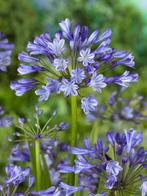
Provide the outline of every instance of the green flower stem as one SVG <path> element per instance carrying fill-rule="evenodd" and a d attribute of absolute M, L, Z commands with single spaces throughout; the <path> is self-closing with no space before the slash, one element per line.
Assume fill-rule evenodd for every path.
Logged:
<path fill-rule="evenodd" d="M 120 196 L 119 192 L 117 191 L 112 191 L 110 194 L 110 196 Z"/>
<path fill-rule="evenodd" d="M 115 191 L 115 196 L 120 196 L 119 192 L 117 191 Z"/>
<path fill-rule="evenodd" d="M 77 186 L 78 186 L 78 175 L 75 174 L 74 179 L 74 185 Z M 74 196 L 79 196 L 80 194 L 79 190 L 78 192 L 76 192 L 75 191 Z"/>
<path fill-rule="evenodd" d="M 72 120 L 71 124 L 72 132 L 71 146 L 74 147 L 72 146 L 76 146 L 77 140 L 77 97 L 75 96 L 71 96 L 71 106 Z"/>
<path fill-rule="evenodd" d="M 36 189 L 39 190 L 40 190 L 41 186 L 41 170 L 40 155 L 40 141 L 41 140 L 37 139 L 35 141 L 35 153 L 36 167 Z"/>
<path fill-rule="evenodd" d="M 75 96 L 71 96 L 71 116 L 72 114 L 71 123 L 71 147 L 76 146 L 77 142 L 77 97 Z M 72 185 L 75 185 L 75 175 L 73 174 L 69 174 L 68 177 L 68 183 Z M 71 155 L 71 157 L 70 161 L 73 166 L 74 162 L 75 156 Z"/>
<path fill-rule="evenodd" d="M 95 144 L 97 141 L 99 132 L 98 134 L 98 123 L 96 120 L 93 124 L 93 125 L 90 135 L 90 140 L 92 144 Z"/>

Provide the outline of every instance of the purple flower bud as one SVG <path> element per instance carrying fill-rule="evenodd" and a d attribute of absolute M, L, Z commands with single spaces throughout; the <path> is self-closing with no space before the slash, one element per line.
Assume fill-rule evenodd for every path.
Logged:
<path fill-rule="evenodd" d="M 88 27 L 87 26 L 83 26 L 82 29 L 81 36 L 81 40 L 82 42 L 87 38 L 88 34 Z"/>
<path fill-rule="evenodd" d="M 106 39 L 111 36 L 112 32 L 112 30 L 110 29 L 106 29 L 98 38 L 97 42 L 104 41 L 102 40 Z"/>
<path fill-rule="evenodd" d="M 122 86 L 122 87 L 126 87 L 125 88 L 130 86 L 130 84 L 136 82 L 138 79 L 138 74 L 130 74 L 130 72 L 129 71 L 125 71 L 121 76 L 117 77 L 116 78 L 114 82 L 115 83 Z"/>
<path fill-rule="evenodd" d="M 105 184 L 105 185 L 108 189 L 112 189 L 114 185 L 117 180 L 118 179 L 114 176 L 110 176 L 110 178 L 109 176 Z"/>
<path fill-rule="evenodd" d="M 83 189 L 83 187 L 81 186 L 71 186 L 64 183 L 62 181 L 59 186 L 64 190 L 65 190 L 65 194 L 66 196 L 70 196 L 70 195 Z"/>
<path fill-rule="evenodd" d="M 29 54 L 25 52 L 21 52 L 18 56 L 18 59 L 23 62 L 31 63 L 35 63 L 39 61 L 39 59 L 30 55 Z"/>
<path fill-rule="evenodd" d="M 35 72 L 43 71 L 46 69 L 43 67 L 41 67 L 37 65 L 27 66 L 29 65 L 20 64 L 20 65 L 17 70 L 21 75 L 27 74 Z"/>
<path fill-rule="evenodd" d="M 115 144 L 115 135 L 113 131 L 108 131 L 106 135 L 108 141 L 113 147 Z"/>
<path fill-rule="evenodd" d="M 35 180 L 34 176 L 29 176 L 28 185 L 28 186 L 30 189 L 33 185 Z"/>
<path fill-rule="evenodd" d="M 21 96 L 22 95 L 26 92 L 36 87 L 37 85 L 37 81 L 33 79 L 22 78 L 22 79 L 17 80 L 19 81 L 15 81 L 11 82 L 10 86 L 12 90 L 15 90 L 17 96 Z"/>
<path fill-rule="evenodd" d="M 72 38 L 71 27 L 71 23 L 69 19 L 67 17 L 65 20 L 60 22 L 59 25 L 63 33 L 63 36 L 69 40 L 73 39 Z"/>
<path fill-rule="evenodd" d="M 42 195 L 40 196 L 44 195 L 53 196 L 58 196 L 60 194 L 56 195 L 55 195 L 56 189 L 55 187 L 51 187 L 45 190 L 35 191 L 33 191 L 30 193 L 33 195 Z"/>

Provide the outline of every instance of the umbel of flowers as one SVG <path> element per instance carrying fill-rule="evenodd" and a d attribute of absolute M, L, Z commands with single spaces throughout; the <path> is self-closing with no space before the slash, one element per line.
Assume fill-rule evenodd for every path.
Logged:
<path fill-rule="evenodd" d="M 51 37 L 49 33 L 44 33 L 36 37 L 33 42 L 29 42 L 27 46 L 27 52 L 20 53 L 18 57 L 21 62 L 18 68 L 18 73 L 26 77 L 24 77 L 11 83 L 11 89 L 15 90 L 17 96 L 21 96 L 26 92 L 32 89 L 36 89 L 35 94 L 39 96 L 39 101 L 47 100 L 52 93 L 59 93 L 63 92 L 65 97 L 70 96 L 71 98 L 71 106 L 72 118 L 71 129 L 72 135 L 71 144 L 72 146 L 76 145 L 77 139 L 77 95 L 81 100 L 81 107 L 85 114 L 87 114 L 91 111 L 95 111 L 98 102 L 95 97 L 94 93 L 101 93 L 103 88 L 112 84 L 116 84 L 124 88 L 128 87 L 131 83 L 136 82 L 138 75 L 129 71 L 125 71 L 119 75 L 114 74 L 113 69 L 121 65 L 125 67 L 134 68 L 134 58 L 131 53 L 123 50 L 118 50 L 110 46 L 112 30 L 107 28 L 101 35 L 98 30 L 96 30 L 90 34 L 87 26 L 81 26 L 79 25 L 73 26 L 69 19 L 59 22 L 60 31 L 56 33 L 53 39 Z M 82 90 L 87 88 L 91 88 L 91 94 L 87 97 L 83 97 Z M 25 76 L 29 73 L 29 78 Z"/>
<path fill-rule="evenodd" d="M 96 109 L 96 110 L 87 114 L 87 120 L 91 121 L 106 120 L 113 122 L 120 121 L 122 121 L 134 124 L 138 124 L 144 121 L 146 121 L 147 117 L 146 113 L 147 107 L 147 103 L 144 98 L 143 96 L 138 96 L 134 94 L 131 98 L 124 98 L 119 91 L 116 91 L 112 93 L 110 97 L 107 101 L 106 104 L 101 105 L 99 104 Z"/>
<path fill-rule="evenodd" d="M 143 176 L 146 168 L 147 168 L 147 151 L 140 145 L 142 142 L 142 133 L 132 129 L 130 130 L 125 130 L 124 133 L 118 132 L 115 133 L 112 131 L 107 132 L 106 136 L 107 140 L 107 145 L 105 146 L 102 140 L 98 139 L 97 143 L 95 145 L 91 145 L 89 140 L 87 137 L 84 141 L 85 147 L 73 147 L 71 152 L 77 156 L 75 160 L 75 165 L 71 166 L 69 165 L 61 164 L 58 166 L 61 172 L 65 173 L 72 172 L 78 175 L 78 182 L 80 186 L 83 186 L 83 189 L 87 189 L 90 195 L 96 196 L 115 195 L 139 195 L 139 184 L 142 191 L 142 196 L 145 196 L 147 192 L 146 183 L 147 185 L 146 177 Z"/>
<path fill-rule="evenodd" d="M 133 82 L 137 81 L 137 74 L 133 74 L 128 71 L 126 71 L 120 75 L 114 75 L 113 72 L 104 73 L 105 69 L 111 70 L 118 66 L 123 65 L 123 66 L 133 68 L 134 66 L 134 58 L 131 53 L 123 50 L 119 50 L 110 47 L 112 30 L 107 28 L 101 35 L 96 29 L 92 34 L 89 35 L 88 27 L 78 25 L 74 27 L 68 18 L 59 23 L 61 30 L 54 35 L 56 36 L 52 39 L 48 32 L 38 36 L 37 36 L 33 42 L 29 42 L 27 46 L 27 52 L 20 53 L 18 57 L 21 62 L 18 68 L 18 73 L 21 75 L 27 75 L 35 72 L 39 72 L 41 76 L 36 75 L 36 77 L 33 75 L 28 78 L 25 77 L 11 83 L 11 88 L 16 91 L 16 95 L 19 96 L 32 89 L 37 88 L 35 92 L 39 97 L 39 101 L 47 100 L 52 93 L 59 93 L 63 91 L 65 97 L 71 95 L 76 96 L 81 94 L 81 89 L 88 87 L 94 89 L 92 90 L 99 93 L 108 85 L 114 83 L 124 87 L 128 87 Z M 82 108 L 86 114 L 90 110 L 94 110 L 94 107 L 97 105 L 94 96 L 88 99 L 86 98 L 82 98 Z M 91 104 L 92 109 L 87 103 L 91 100 L 94 100 Z"/>
<path fill-rule="evenodd" d="M 68 174 L 65 179 L 60 176 L 62 180 L 53 186 L 49 181 L 49 189 L 43 190 L 41 178 L 45 177 L 45 173 L 49 173 L 48 161 L 43 158 L 41 150 L 41 141 L 45 138 L 61 130 L 67 128 L 66 124 L 62 123 L 54 127 L 48 127 L 50 120 L 42 127 L 39 120 L 42 112 L 37 108 L 35 115 L 35 122 L 33 127 L 24 123 L 23 119 L 19 119 L 19 127 L 24 132 L 22 136 L 27 141 L 32 163 L 35 170 L 35 189 L 32 189 L 33 179 L 31 176 L 32 183 L 28 186 L 28 190 L 22 195 L 27 194 L 36 195 L 69 196 L 73 194 L 77 196 L 77 192 L 85 190 L 89 196 L 94 196 L 117 195 L 122 196 L 125 194 L 139 194 L 139 190 L 134 189 L 131 183 L 139 186 L 142 192 L 142 196 L 145 196 L 147 192 L 146 183 L 146 177 L 141 175 L 146 167 L 146 152 L 144 148 L 139 146 L 142 140 L 142 133 L 136 133 L 133 129 L 128 131 L 115 133 L 110 130 L 107 135 L 108 146 L 105 146 L 100 138 L 94 146 L 90 144 L 89 139 L 85 139 L 85 148 L 76 147 L 77 139 L 77 97 L 81 102 L 81 108 L 86 115 L 97 110 L 98 102 L 95 95 L 101 93 L 102 89 L 112 84 L 119 85 L 123 90 L 138 80 L 138 75 L 126 70 L 134 67 L 134 59 L 131 53 L 123 50 L 118 50 L 110 46 L 111 40 L 111 29 L 106 29 L 101 35 L 97 29 L 90 35 L 88 27 L 79 25 L 73 26 L 69 19 L 59 22 L 60 29 L 52 39 L 49 33 L 45 33 L 35 38 L 33 42 L 29 42 L 26 49 L 28 51 L 20 53 L 18 57 L 21 62 L 18 68 L 18 73 L 23 76 L 17 81 L 11 82 L 11 89 L 15 90 L 17 97 L 32 89 L 35 89 L 35 94 L 39 96 L 39 101 L 48 100 L 49 96 L 54 93 L 58 94 L 63 92 L 64 96 L 71 98 L 71 147 L 73 156 L 68 161 L 64 161 L 57 166 L 61 173 L 74 173 L 75 175 L 70 185 L 71 179 L 68 177 L 73 177 Z M 18 185 L 26 179 L 30 174 L 29 168 L 24 169 L 11 165 L 5 168 L 8 176 L 7 183 L 0 187 L 2 192 L 7 194 L 8 186 L 17 182 L 18 178 Z M 114 69 L 119 66 L 124 66 L 124 71 L 118 76 Z M 89 95 L 86 98 L 83 93 L 88 88 Z M 13 191 L 11 195 L 21 195 L 16 194 L 17 186 Z M 44 173 L 41 170 L 44 169 Z"/>

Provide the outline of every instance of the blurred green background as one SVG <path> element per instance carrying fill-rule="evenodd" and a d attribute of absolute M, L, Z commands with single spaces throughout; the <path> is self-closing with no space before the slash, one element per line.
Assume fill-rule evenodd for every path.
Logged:
<path fill-rule="evenodd" d="M 109 27 L 113 30 L 111 47 L 112 46 L 119 49 L 123 49 L 131 51 L 134 55 L 136 64 L 135 71 L 139 73 L 139 79 L 138 83 L 134 84 L 124 92 L 124 96 L 129 97 L 134 93 L 147 97 L 147 11 L 147 0 L 69 0 L 4 0 L 0 0 L 0 31 L 6 34 L 9 40 L 15 44 L 15 48 L 12 55 L 12 63 L 7 73 L 1 73 L 0 82 L 0 104 L 4 106 L 7 114 L 14 116 L 29 116 L 33 115 L 33 109 L 34 105 L 37 101 L 37 99 L 33 92 L 29 92 L 25 95 L 21 97 L 16 97 L 9 87 L 10 81 L 18 78 L 17 69 L 19 63 L 17 59 L 18 53 L 24 50 L 28 41 L 33 39 L 37 35 L 48 30 L 52 36 L 58 29 L 58 23 L 62 20 L 68 17 L 70 19 L 76 24 L 77 23 L 88 25 L 91 32 L 97 28 L 102 32 L 105 28 Z M 68 99 L 67 101 L 62 97 L 58 98 L 55 94 L 51 99 L 41 104 L 43 109 L 48 113 L 52 112 L 53 110 L 57 108 L 58 114 L 58 120 L 70 121 L 69 117 L 70 109 Z M 4 163 L 8 156 L 10 146 L 5 147 L 6 139 L 10 131 L 8 130 L 0 129 L 0 137 L 2 142 L 0 144 L 0 153 L 5 152 L 3 157 L 0 161 Z M 79 119 L 80 129 L 84 129 L 84 133 L 89 132 L 93 125 L 85 121 L 84 117 L 79 110 L 81 117 Z M 112 91 L 116 89 L 116 85 L 112 90 L 104 89 L 103 95 L 99 95 L 99 102 L 101 103 L 106 102 L 105 97 L 108 97 Z M 110 128 L 110 124 L 100 125 L 101 130 L 107 130 Z M 139 127 L 145 130 L 146 125 L 142 123 Z M 48 117 L 44 117 L 43 122 Z"/>

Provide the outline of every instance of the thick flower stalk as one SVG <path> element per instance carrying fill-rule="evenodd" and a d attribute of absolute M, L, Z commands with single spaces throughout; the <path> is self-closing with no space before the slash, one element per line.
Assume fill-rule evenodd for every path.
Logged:
<path fill-rule="evenodd" d="M 95 196 L 100 195 L 113 195 L 121 196 L 134 195 L 139 195 L 139 186 L 143 196 L 147 193 L 146 184 L 146 177 L 141 177 L 146 170 L 147 166 L 147 154 L 146 150 L 142 147 L 140 145 L 142 141 L 142 136 L 141 132 L 137 132 L 132 129 L 130 130 L 125 130 L 124 133 L 119 132 L 115 133 L 113 131 L 109 131 L 106 135 L 108 144 L 108 146 L 104 145 L 102 140 L 98 139 L 97 143 L 91 147 L 89 139 L 85 139 L 85 147 L 81 148 L 77 147 L 72 147 L 72 153 L 76 155 L 75 165 L 73 166 L 62 164 L 59 165 L 60 171 L 64 173 L 73 172 L 77 174 L 79 182 L 79 186 L 83 186 L 83 189 L 88 189 L 89 195 Z"/>
<path fill-rule="evenodd" d="M 10 43 L 3 33 L 1 31 L 0 34 L 0 71 L 5 71 L 3 72 L 7 71 L 7 66 L 9 66 L 11 62 L 11 56 L 12 50 L 14 46 L 14 44 Z"/>
<path fill-rule="evenodd" d="M 69 145 L 67 145 L 64 143 L 59 143 L 59 139 L 57 138 L 53 139 L 47 138 L 45 140 L 41 140 L 40 143 L 40 148 L 42 157 L 41 159 L 42 161 L 46 163 L 45 173 L 47 174 L 46 184 L 48 188 L 49 184 L 51 186 L 58 186 L 58 184 L 62 182 L 61 176 L 57 166 L 60 163 L 65 163 L 65 164 L 69 161 L 70 157 L 69 158 L 70 150 Z M 9 158 L 9 162 L 12 164 L 16 163 L 17 161 L 20 165 L 23 161 L 23 163 L 30 164 L 31 158 L 27 143 L 25 142 L 22 147 L 20 144 L 15 145 L 12 149 L 11 154 Z M 13 135 L 17 135 L 15 134 L 13 133 Z M 17 136 L 19 135 L 18 133 Z M 43 158 L 44 156 L 44 159 L 42 159 Z M 50 176 L 50 181 L 49 179 Z"/>

